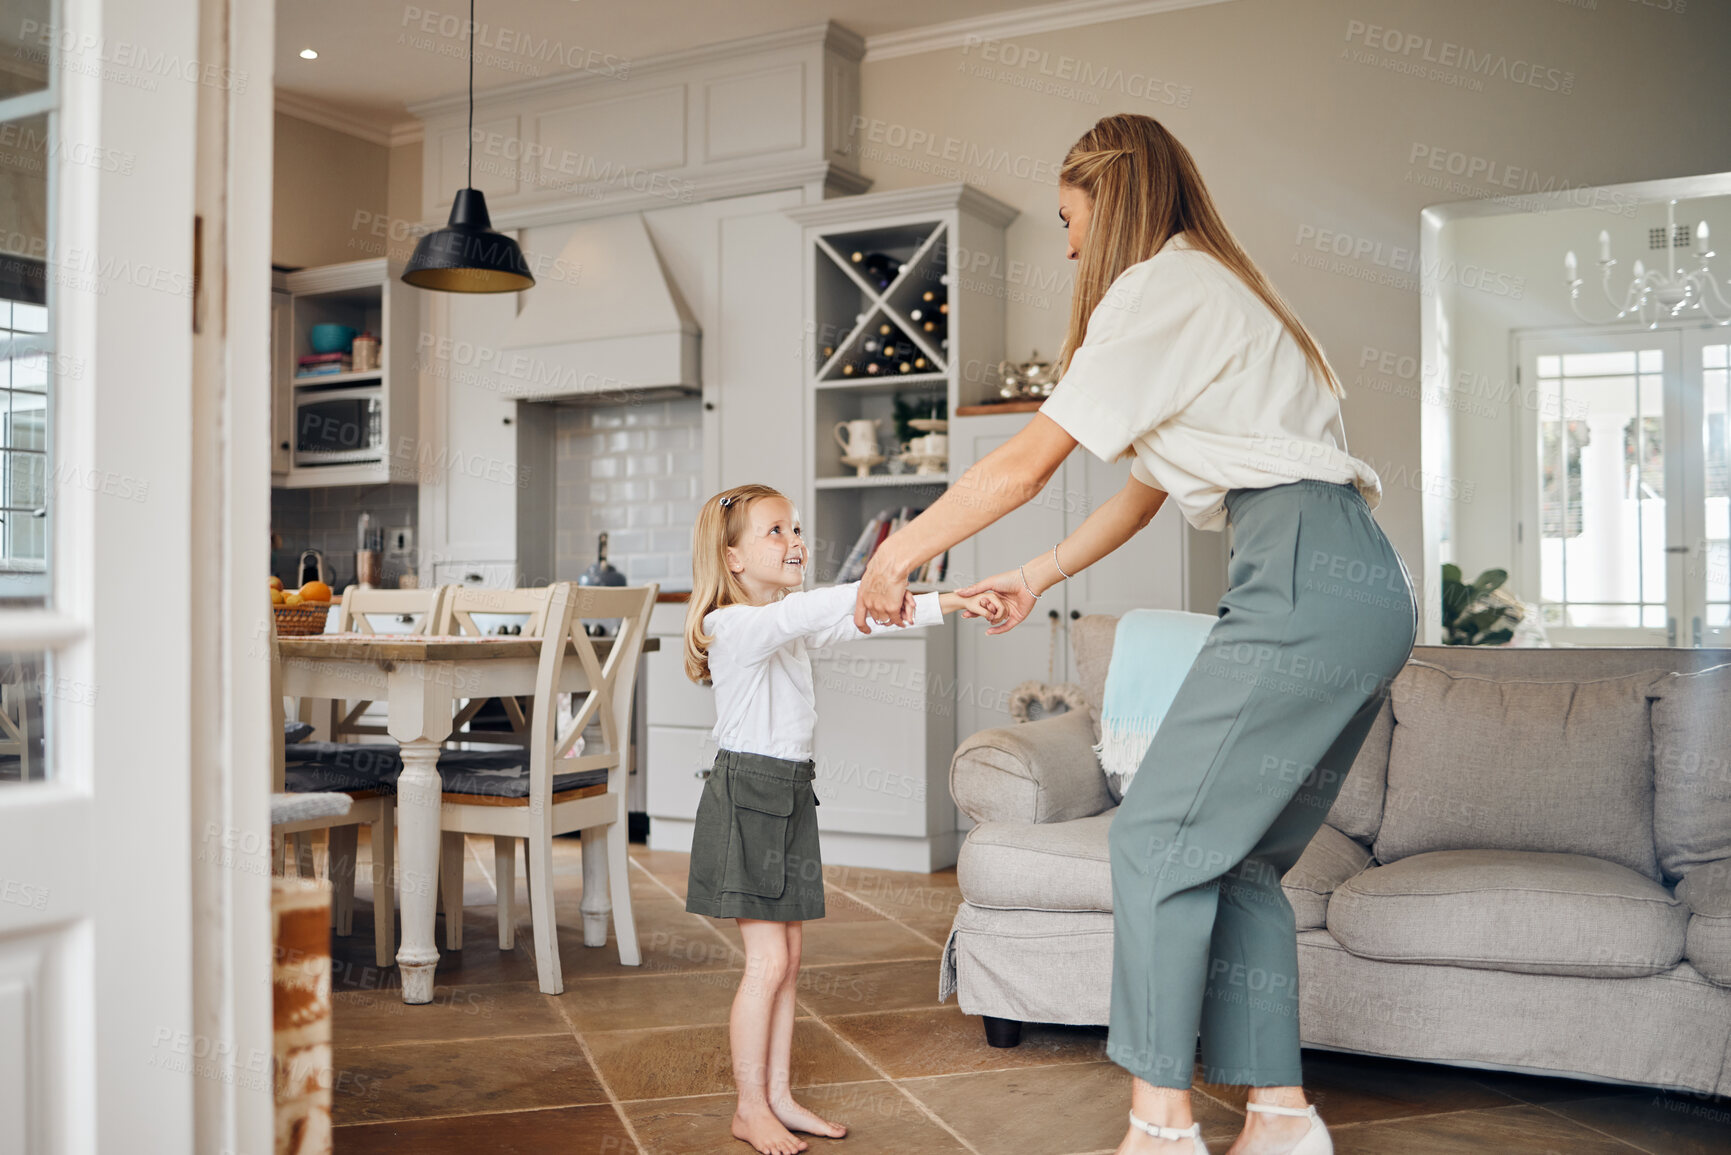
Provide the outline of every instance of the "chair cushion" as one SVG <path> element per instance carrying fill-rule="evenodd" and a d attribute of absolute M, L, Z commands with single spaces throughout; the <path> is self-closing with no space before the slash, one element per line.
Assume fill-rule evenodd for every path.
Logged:
<path fill-rule="evenodd" d="M 383 779 L 375 774 L 362 773 L 350 768 L 338 765 L 329 765 L 316 761 L 304 761 L 286 764 L 284 790 L 291 794 L 360 791 L 389 794 L 395 791 L 395 775 Z"/>
<path fill-rule="evenodd" d="M 393 794 L 403 765 L 399 747 L 394 744 L 304 742 L 290 748 L 285 773 L 287 790 L 297 793 L 309 790 L 377 790 Z M 505 798 L 528 798 L 528 752 L 524 749 L 501 750 L 441 750 L 438 766 L 444 792 Z M 605 767 L 555 775 L 553 785 L 554 794 L 607 782 L 609 774 Z"/>
<path fill-rule="evenodd" d="M 529 756 L 527 751 L 446 751 L 441 754 L 439 768 L 444 793 L 512 799 L 527 799 L 529 790 Z M 603 767 L 553 775 L 552 794 L 595 785 L 606 785 L 609 771 Z"/>
<path fill-rule="evenodd" d="M 1361 872 L 1337 887 L 1327 905 L 1327 929 L 1351 954 L 1378 960 L 1586 977 L 1637 977 L 1668 971 L 1682 959 L 1689 908 L 1659 884 L 1619 864 L 1578 854 L 1485 850 L 1451 850 L 1417 854 Z"/>
<path fill-rule="evenodd" d="M 1731 859 L 1731 663 L 1691 673 L 1671 672 L 1657 679 L 1650 688 L 1655 781 L 1654 836 L 1660 864 L 1668 877 L 1680 877 L 1699 865 Z"/>
<path fill-rule="evenodd" d="M 347 793 L 331 792 L 291 793 L 271 794 L 271 823 L 275 825 L 315 818 L 340 817 L 348 814 L 353 804 L 353 799 Z"/>
<path fill-rule="evenodd" d="M 1372 850 L 1383 864 L 1424 852 L 1464 849 L 1552 852 L 1601 858 L 1660 881 L 1653 827 L 1654 791 L 1646 690 L 1662 673 L 1656 669 L 1619 677 L 1578 681 L 1501 680 L 1478 674 L 1459 674 L 1410 658 L 1391 692 L 1394 717 L 1384 810 Z"/>
<path fill-rule="evenodd" d="M 1117 806 L 1094 816 L 1050 823 L 984 822 L 970 829 L 957 858 L 957 882 L 965 899 L 978 907 L 1021 908 L 1057 911 L 1112 911 L 1112 895 L 1108 839 L 1109 825 Z"/>
<path fill-rule="evenodd" d="M 284 738 L 286 744 L 293 744 L 302 742 L 314 732 L 315 728 L 311 723 L 294 720 L 284 720 Z"/>

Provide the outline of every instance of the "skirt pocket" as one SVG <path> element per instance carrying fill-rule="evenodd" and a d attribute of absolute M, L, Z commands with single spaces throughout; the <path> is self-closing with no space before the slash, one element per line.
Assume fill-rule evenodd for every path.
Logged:
<path fill-rule="evenodd" d="M 729 773 L 728 780 L 732 814 L 729 843 L 719 890 L 778 899 L 785 889 L 788 826 L 795 802 L 794 781 L 748 773 Z"/>

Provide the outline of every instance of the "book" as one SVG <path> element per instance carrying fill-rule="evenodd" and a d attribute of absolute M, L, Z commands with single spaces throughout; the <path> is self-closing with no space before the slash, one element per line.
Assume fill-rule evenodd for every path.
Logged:
<path fill-rule="evenodd" d="M 867 550 L 876 542 L 884 510 L 869 519 L 846 556 L 837 574 L 838 584 L 857 580 L 863 573 Z"/>

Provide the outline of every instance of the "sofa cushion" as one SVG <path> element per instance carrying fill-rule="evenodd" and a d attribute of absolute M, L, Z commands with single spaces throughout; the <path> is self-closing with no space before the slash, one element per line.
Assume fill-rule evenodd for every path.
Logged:
<path fill-rule="evenodd" d="M 1378 960 L 1586 977 L 1637 977 L 1668 971 L 1682 959 L 1689 908 L 1659 884 L 1619 864 L 1578 854 L 1489 850 L 1449 850 L 1417 854 L 1361 872 L 1337 887 L 1327 906 L 1327 930 L 1352 954 Z"/>
<path fill-rule="evenodd" d="M 1395 720 L 1392 695 L 1400 684 L 1397 678 L 1364 740 L 1326 817 L 1326 824 L 1368 845 L 1376 839 L 1383 816 L 1388 765 Z"/>
<path fill-rule="evenodd" d="M 1667 876 L 1678 878 L 1697 865 L 1731 859 L 1731 663 L 1691 673 L 1670 672 L 1658 678 L 1650 688 L 1655 781 L 1654 832 L 1658 859 Z"/>
<path fill-rule="evenodd" d="M 971 828 L 958 854 L 957 883 L 966 901 L 980 907 L 1061 911 L 1112 911 L 1112 899 L 1108 831 L 1117 806 L 1095 816 L 1054 823 L 985 822 Z"/>
<path fill-rule="evenodd" d="M 1427 662 L 1409 659 L 1391 691 L 1394 716 L 1384 807 L 1373 850 L 1383 864 L 1432 850 L 1481 849 L 1551 852 L 1592 856 L 1625 866 L 1658 882 L 1660 877 L 1653 836 L 1653 778 L 1646 690 L 1663 673 L 1656 669 L 1619 677 L 1579 681 L 1501 680 L 1478 674 L 1457 674 Z"/>
<path fill-rule="evenodd" d="M 1329 897 L 1336 888 L 1369 866 L 1373 861 L 1368 849 L 1325 821 L 1297 861 L 1281 879 L 1283 890 L 1293 909 L 1298 930 L 1324 927 Z"/>
<path fill-rule="evenodd" d="M 1118 615 L 1104 614 L 1088 614 L 1071 623 L 1069 633 L 1077 683 L 1082 687 L 1089 703 L 1088 712 L 1095 743 L 1099 743 L 1102 734 L 1100 714 L 1100 707 L 1104 700 L 1104 688 L 1115 640 Z"/>
<path fill-rule="evenodd" d="M 1696 969 L 1715 984 L 1731 987 L 1731 858 L 1692 869 L 1676 888 L 1676 894 L 1692 911 L 1686 934 L 1685 955 Z"/>

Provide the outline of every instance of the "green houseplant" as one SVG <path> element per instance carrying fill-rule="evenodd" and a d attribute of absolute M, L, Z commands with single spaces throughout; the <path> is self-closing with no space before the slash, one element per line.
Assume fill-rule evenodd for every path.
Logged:
<path fill-rule="evenodd" d="M 1519 601 L 1500 589 L 1507 579 L 1507 571 L 1495 568 L 1483 571 L 1471 584 L 1463 583 L 1460 567 L 1448 562 L 1443 565 L 1442 616 L 1445 645 L 1503 645 L 1513 638 L 1512 626 L 1523 618 L 1523 609 Z"/>

